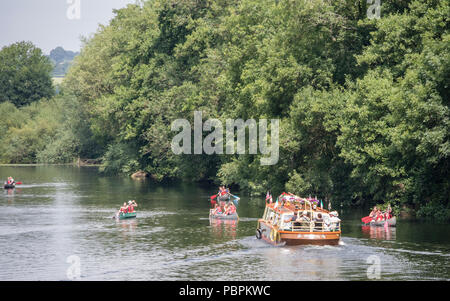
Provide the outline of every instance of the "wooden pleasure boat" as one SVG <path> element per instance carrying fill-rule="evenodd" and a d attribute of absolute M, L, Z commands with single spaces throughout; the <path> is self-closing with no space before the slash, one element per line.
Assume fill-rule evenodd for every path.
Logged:
<path fill-rule="evenodd" d="M 256 233 L 256 237 L 274 245 L 301 245 L 305 244 L 324 245 L 338 245 L 341 234 L 340 220 L 336 211 L 330 212 L 317 206 L 318 201 L 316 200 L 301 198 L 291 194 L 283 194 L 276 203 L 267 204 L 263 216 L 258 222 Z"/>

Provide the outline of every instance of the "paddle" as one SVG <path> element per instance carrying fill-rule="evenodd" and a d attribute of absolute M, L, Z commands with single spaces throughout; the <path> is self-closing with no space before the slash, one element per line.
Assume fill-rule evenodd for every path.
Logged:
<path fill-rule="evenodd" d="M 235 204 L 237 206 L 240 199 L 240 198 L 230 193 L 230 195 L 234 197 L 236 199 L 234 200 L 233 201 Z"/>
<path fill-rule="evenodd" d="M 361 218 L 362 222 L 366 224 L 370 222 L 372 219 L 372 217 L 368 216 L 367 217 Z"/>
<path fill-rule="evenodd" d="M 212 200 L 216 198 L 217 196 L 217 194 L 210 197 L 211 201 Z"/>
<path fill-rule="evenodd" d="M 21 182 L 16 182 L 15 185 L 21 185 L 23 183 Z"/>
<path fill-rule="evenodd" d="M 234 197 L 236 199 L 240 200 L 240 197 L 238 197 L 230 193 L 230 195 Z"/>

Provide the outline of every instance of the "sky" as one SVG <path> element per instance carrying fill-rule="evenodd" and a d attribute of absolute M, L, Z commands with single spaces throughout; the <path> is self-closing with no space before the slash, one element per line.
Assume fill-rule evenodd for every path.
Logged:
<path fill-rule="evenodd" d="M 96 32 L 98 28 L 99 24 L 108 24 L 109 20 L 114 16 L 113 9 L 123 8 L 128 4 L 137 2 L 134 0 L 0 0 L 0 48 L 21 41 L 30 41 L 36 46 L 42 49 L 45 54 L 49 54 L 52 49 L 61 46 L 66 50 L 79 51 L 81 46 L 81 42 L 80 37 L 87 37 Z"/>

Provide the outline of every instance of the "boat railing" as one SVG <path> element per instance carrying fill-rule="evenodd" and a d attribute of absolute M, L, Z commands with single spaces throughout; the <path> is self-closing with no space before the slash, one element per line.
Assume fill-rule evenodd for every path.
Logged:
<path fill-rule="evenodd" d="M 290 224 L 290 227 L 285 227 L 284 229 L 285 231 L 302 232 L 333 232 L 340 231 L 340 222 L 327 224 L 322 221 L 312 221 L 310 222 L 299 222 L 301 223 L 295 222 Z"/>

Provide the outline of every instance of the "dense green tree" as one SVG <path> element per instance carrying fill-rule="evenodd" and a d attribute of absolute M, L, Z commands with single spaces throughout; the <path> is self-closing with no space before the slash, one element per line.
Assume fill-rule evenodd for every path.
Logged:
<path fill-rule="evenodd" d="M 42 51 L 30 42 L 20 42 L 4 47 L 0 50 L 0 102 L 8 101 L 19 107 L 36 101 L 46 97 L 51 97 L 54 93 L 54 89 L 52 85 L 51 74 L 53 67 L 49 59 L 43 55 Z"/>

